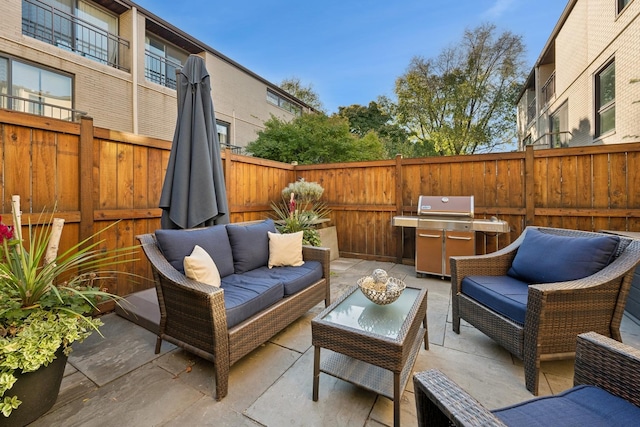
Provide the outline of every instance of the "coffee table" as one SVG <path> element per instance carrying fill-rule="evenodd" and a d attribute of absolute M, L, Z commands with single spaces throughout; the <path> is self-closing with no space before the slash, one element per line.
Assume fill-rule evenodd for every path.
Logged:
<path fill-rule="evenodd" d="M 388 305 L 377 305 L 366 298 L 357 286 L 353 286 L 337 300 L 311 321 L 314 350 L 313 401 L 318 401 L 320 371 L 377 393 L 394 401 L 394 426 L 400 426 L 400 399 L 408 381 L 423 340 L 424 348 L 428 350 L 427 311 L 427 289 L 407 287 L 398 300 Z M 320 348 L 331 350 L 330 354 L 320 361 Z"/>

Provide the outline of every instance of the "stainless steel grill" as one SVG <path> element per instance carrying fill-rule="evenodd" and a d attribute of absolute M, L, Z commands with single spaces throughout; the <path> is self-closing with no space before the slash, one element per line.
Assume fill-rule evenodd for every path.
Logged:
<path fill-rule="evenodd" d="M 509 231 L 509 224 L 494 217 L 490 219 L 474 219 L 474 196 L 420 196 L 418 201 L 417 216 L 395 216 L 392 222 L 394 226 L 412 227 L 416 229 L 416 272 L 446 276 L 450 275 L 449 259 L 452 255 L 475 255 L 475 232 L 498 233 L 504 233 Z"/>

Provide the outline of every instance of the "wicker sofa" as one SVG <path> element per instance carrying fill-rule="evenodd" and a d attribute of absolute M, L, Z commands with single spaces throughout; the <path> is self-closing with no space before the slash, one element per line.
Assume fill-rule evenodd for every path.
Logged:
<path fill-rule="evenodd" d="M 156 349 L 156 353 L 160 352 L 161 341 L 165 340 L 214 363 L 215 367 L 216 399 L 220 400 L 228 393 L 229 367 L 273 336 L 323 300 L 327 307 L 330 303 L 330 249 L 306 246 L 301 247 L 304 264 L 300 266 L 285 266 L 269 268 L 265 256 L 270 260 L 267 230 L 275 230 L 270 220 L 261 223 L 246 225 L 230 224 L 192 230 L 158 230 L 154 233 L 137 236 L 151 264 L 160 308 L 160 322 Z M 222 286 L 218 287 L 187 278 L 182 267 L 184 258 L 193 250 L 195 245 L 201 246 L 209 253 L 219 271 Z"/>
<path fill-rule="evenodd" d="M 460 321 L 463 319 L 487 335 L 524 362 L 526 388 L 534 394 L 538 393 L 540 361 L 572 358 L 575 354 L 576 336 L 581 333 L 593 331 L 621 341 L 619 329 L 634 270 L 640 260 L 640 241 L 605 234 L 555 228 L 527 227 L 518 239 L 500 251 L 485 255 L 451 258 L 453 332 L 460 333 Z M 611 254 L 593 248 L 591 242 L 602 241 L 612 250 Z M 525 279 L 520 277 L 511 270 L 517 266 Z M 538 248 L 524 242 L 544 242 Z M 571 258 L 578 252 L 585 258 Z M 479 289 L 484 295 L 474 294 Z"/>
<path fill-rule="evenodd" d="M 418 422 L 419 427 L 434 426 L 498 426 L 513 425 L 522 426 L 605 425 L 638 425 L 640 417 L 640 351 L 594 332 L 578 335 L 577 340 L 573 388 L 554 396 L 545 396 L 507 407 L 490 411 L 441 372 L 435 369 L 416 373 L 413 378 Z"/>

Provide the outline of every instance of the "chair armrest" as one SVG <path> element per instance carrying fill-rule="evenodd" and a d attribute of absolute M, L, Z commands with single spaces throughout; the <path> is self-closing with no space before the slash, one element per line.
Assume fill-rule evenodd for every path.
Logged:
<path fill-rule="evenodd" d="M 574 385 L 586 384 L 598 386 L 636 405 L 640 406 L 640 362 L 640 350 L 593 332 L 578 335 L 577 340 L 576 357 L 574 375 Z"/>
<path fill-rule="evenodd" d="M 505 426 L 500 420 L 475 399 L 462 389 L 454 382 L 438 370 L 434 369 L 414 374 L 413 380 L 418 422 L 419 427 L 436 426 L 448 426 L 452 423 L 457 426 Z"/>
<path fill-rule="evenodd" d="M 194 333 L 194 339 L 200 339 L 204 342 L 209 341 L 209 348 L 212 340 L 218 340 L 226 339 L 227 323 L 224 299 L 224 291 L 220 288 L 193 280 L 176 270 L 166 259 L 160 250 L 153 234 L 136 235 L 151 265 L 154 276 L 161 314 L 161 333 L 168 321 L 172 324 L 187 323 L 191 322 L 193 329 L 202 332 L 203 337 L 199 337 L 198 333 Z M 166 318 L 167 312 L 171 312 L 171 319 Z M 213 338 L 209 336 L 213 333 Z"/>

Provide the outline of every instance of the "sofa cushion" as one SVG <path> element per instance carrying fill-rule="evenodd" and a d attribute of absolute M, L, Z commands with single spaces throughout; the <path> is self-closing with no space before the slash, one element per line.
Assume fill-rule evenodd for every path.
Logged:
<path fill-rule="evenodd" d="M 640 418 L 640 408 L 623 399 L 595 386 L 580 385 L 553 396 L 547 396 L 531 400 L 504 408 L 492 411 L 495 415 L 507 425 L 523 427 L 532 426 L 606 426 L 625 426 L 638 425 Z"/>
<path fill-rule="evenodd" d="M 528 291 L 528 284 L 512 277 L 508 276 L 467 276 L 462 280 L 461 287 L 462 293 L 487 307 L 519 324 L 524 324 L 526 311 Z"/>
<path fill-rule="evenodd" d="M 290 296 L 306 288 L 322 278 L 323 273 L 322 264 L 318 261 L 307 261 L 302 265 L 297 267 L 289 266 L 269 268 L 265 266 L 252 270 L 243 274 L 243 276 L 255 278 L 256 281 L 262 280 L 262 278 L 267 278 L 280 281 L 284 284 L 284 296 Z"/>
<path fill-rule="evenodd" d="M 268 232 L 276 232 L 273 220 L 269 219 L 262 222 L 246 225 L 235 225 L 231 224 L 226 227 L 233 257 L 234 269 L 235 273 L 239 274 L 263 266 L 267 265 L 269 257 L 269 245 Z"/>
<path fill-rule="evenodd" d="M 196 245 L 191 255 L 185 257 L 183 262 L 184 266 L 185 274 L 188 278 L 217 287 L 220 287 L 221 279 L 219 272 L 215 263 L 207 252 L 203 248 L 198 245 Z"/>
<path fill-rule="evenodd" d="M 518 250 L 507 275 L 529 283 L 548 283 L 575 280 L 590 276 L 608 265 L 613 259 L 620 240 L 618 236 L 608 235 L 603 235 L 591 237 L 575 237 L 555 235 L 544 233 L 534 228 L 529 228 L 526 232 L 524 239 Z"/>
<path fill-rule="evenodd" d="M 303 230 L 295 233 L 288 233 L 284 234 L 268 232 L 269 244 L 268 268 L 287 266 L 300 266 L 304 264 L 302 250 Z"/>
<path fill-rule="evenodd" d="M 159 246 L 163 254 L 169 263 L 177 270 L 184 274 L 185 273 L 183 263 L 184 258 L 192 253 L 195 246 L 198 245 L 204 249 L 211 257 L 215 263 L 222 278 L 234 272 L 234 267 L 230 244 L 225 225 L 216 225 L 209 227 L 185 230 L 165 229 L 156 230 L 155 234 Z"/>
<path fill-rule="evenodd" d="M 221 287 L 224 291 L 224 297 L 227 319 L 227 324 L 228 328 L 232 327 L 260 312 L 279 301 L 284 297 L 284 287 L 281 281 L 264 277 L 259 280 L 240 274 L 234 274 L 223 277 Z"/>

